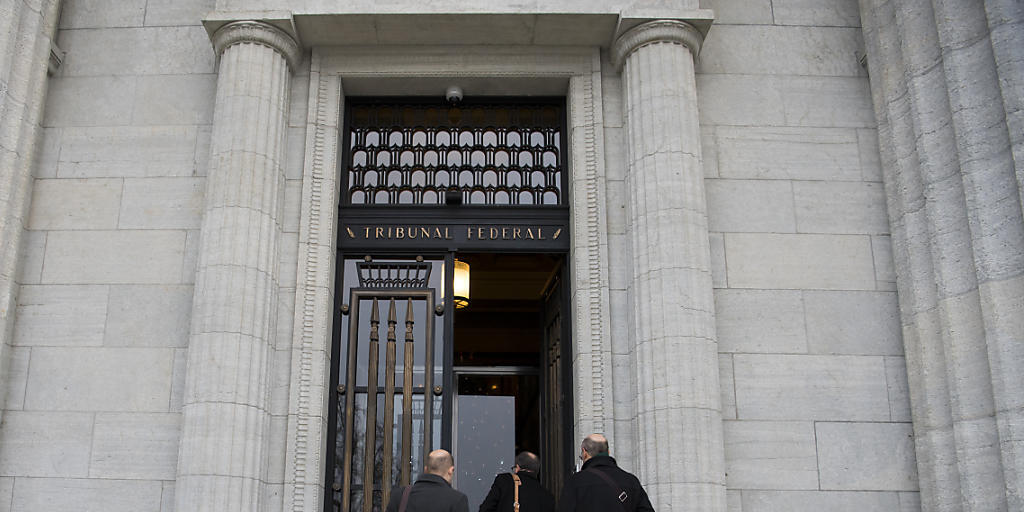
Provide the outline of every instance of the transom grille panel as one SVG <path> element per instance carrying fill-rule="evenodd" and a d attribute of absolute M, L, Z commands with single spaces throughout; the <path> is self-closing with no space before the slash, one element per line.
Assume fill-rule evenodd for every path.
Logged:
<path fill-rule="evenodd" d="M 455 106 L 432 104 L 400 103 L 389 104 L 374 103 L 349 105 L 350 126 L 346 164 L 347 194 L 345 199 L 349 205 L 444 205 L 446 193 L 454 192 L 462 204 L 483 205 L 557 205 L 563 202 L 564 178 L 563 124 L 562 105 L 550 103 L 520 103 Z"/>

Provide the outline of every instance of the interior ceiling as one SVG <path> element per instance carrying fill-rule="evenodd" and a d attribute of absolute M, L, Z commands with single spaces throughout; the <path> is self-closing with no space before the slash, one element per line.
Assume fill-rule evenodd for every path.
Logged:
<path fill-rule="evenodd" d="M 471 306 L 479 301 L 535 301 L 540 299 L 545 287 L 562 257 L 560 255 L 538 254 L 476 253 L 474 254 L 458 253 L 457 258 L 468 263 L 470 267 L 470 294 Z"/>

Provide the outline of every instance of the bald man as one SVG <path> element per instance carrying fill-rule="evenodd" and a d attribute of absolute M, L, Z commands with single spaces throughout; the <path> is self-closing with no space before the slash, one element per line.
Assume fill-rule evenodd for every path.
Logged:
<path fill-rule="evenodd" d="M 581 470 L 570 477 L 563 488 L 559 503 L 559 512 L 655 512 L 646 493 L 635 476 L 619 468 L 616 462 L 610 455 L 607 438 L 600 434 L 591 434 L 584 439 L 580 448 L 580 458 L 583 462 Z"/>
<path fill-rule="evenodd" d="M 392 491 L 390 501 L 387 506 L 386 512 L 469 512 L 467 495 L 452 488 L 451 483 L 454 472 L 454 463 L 452 455 L 448 451 L 439 449 L 432 452 L 428 455 L 423 474 L 410 486 L 397 488 Z"/>

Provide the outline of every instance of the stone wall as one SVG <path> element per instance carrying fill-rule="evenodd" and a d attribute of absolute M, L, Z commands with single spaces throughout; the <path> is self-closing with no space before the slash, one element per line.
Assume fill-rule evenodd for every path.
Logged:
<path fill-rule="evenodd" d="M 857 2 L 849 0 L 818 2 L 794 0 L 717 0 L 706 5 L 716 11 L 716 22 L 701 53 L 697 79 L 714 271 L 729 510 L 748 512 L 834 510 L 892 511 L 918 509 L 915 457 L 887 216 L 868 79 L 857 58 L 863 53 Z"/>
<path fill-rule="evenodd" d="M 697 81 L 715 293 L 729 511 L 803 510 L 917 510 L 916 473 L 887 218 L 867 76 L 857 61 L 862 42 L 855 0 L 716 0 L 702 6 L 717 10 L 717 20 L 698 60 Z M 113 511 L 173 511 L 193 286 L 207 174 L 217 75 L 210 38 L 199 22 L 215 5 L 215 0 L 66 0 L 57 42 L 67 53 L 62 67 L 50 81 L 23 251 L 21 285 L 11 343 L 5 410 L 0 431 L 0 510 L 81 509 L 83 503 Z M 279 303 L 269 385 L 269 453 L 265 470 L 266 507 L 278 511 L 284 491 L 302 174 L 306 138 L 309 62 L 294 68 L 287 126 L 279 247 Z M 628 288 L 631 273 L 621 76 L 605 56 L 601 82 L 607 179 L 612 382 L 632 383 Z M 614 386 L 614 453 L 627 469 L 637 468 L 635 389 L 628 384 Z M 607 12 L 607 3 L 577 2 L 580 11 Z"/>

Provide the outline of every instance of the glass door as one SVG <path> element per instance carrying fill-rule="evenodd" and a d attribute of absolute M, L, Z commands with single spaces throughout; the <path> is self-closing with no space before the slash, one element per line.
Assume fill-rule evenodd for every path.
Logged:
<path fill-rule="evenodd" d="M 454 411 L 453 448 L 456 459 L 455 487 L 468 496 L 471 510 L 476 510 L 487 494 L 495 475 L 511 471 L 516 453 L 524 450 L 539 453 L 541 397 L 537 368 L 511 367 L 463 367 L 455 369 L 456 391 Z"/>

